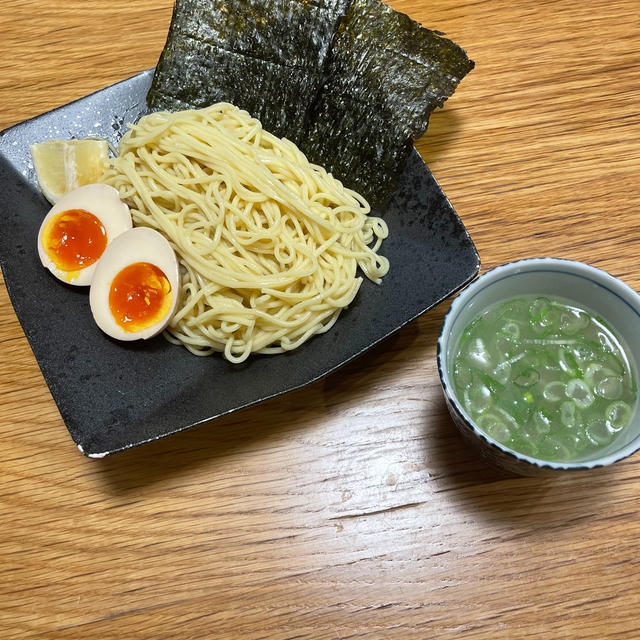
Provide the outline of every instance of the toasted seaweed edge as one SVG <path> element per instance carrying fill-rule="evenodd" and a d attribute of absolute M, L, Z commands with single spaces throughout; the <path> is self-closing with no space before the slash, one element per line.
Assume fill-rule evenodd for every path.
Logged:
<path fill-rule="evenodd" d="M 453 95 L 460 82 L 476 66 L 464 49 L 441 32 L 426 28 L 406 14 L 396 11 L 379 0 L 327 0 L 334 7 L 340 6 L 343 12 L 338 17 L 327 53 L 320 67 L 321 79 L 315 83 L 312 94 L 303 105 L 304 116 L 297 130 L 292 129 L 287 113 L 287 106 L 293 110 L 294 105 L 283 104 L 272 108 L 272 112 L 281 112 L 283 120 L 266 118 L 265 102 L 254 101 L 236 105 L 260 118 L 265 129 L 275 134 L 293 140 L 314 163 L 322 164 L 349 187 L 359 190 L 375 206 L 383 208 L 394 189 L 412 145 L 426 131 L 431 113 Z M 327 101 L 325 94 L 332 86 L 331 69 L 342 40 L 349 39 L 351 32 L 363 34 L 352 27 L 364 22 L 365 26 L 372 22 L 367 12 L 377 11 L 380 18 L 376 25 L 387 35 L 389 23 L 395 23 L 403 32 L 405 51 L 389 46 L 387 38 L 379 37 L 377 46 L 418 65 L 422 64 L 420 57 L 430 47 L 443 48 L 450 54 L 445 63 L 439 55 L 439 75 L 429 105 L 406 128 L 393 114 L 393 101 L 390 97 L 376 106 L 389 116 L 389 127 L 396 132 L 395 147 L 385 150 L 391 166 L 386 167 L 387 175 L 381 180 L 379 159 L 362 152 L 360 164 L 340 164 L 343 154 L 335 154 L 336 144 L 329 130 L 321 132 L 320 141 L 310 134 L 318 123 L 313 121 Z M 169 54 L 174 46 L 180 47 L 180 39 L 186 36 L 178 22 L 180 13 L 188 6 L 212 4 L 217 0 L 176 0 L 167 38 L 147 96 L 148 107 L 167 109 L 204 106 L 203 102 L 191 97 L 190 103 L 168 91 L 165 79 L 172 74 Z M 353 142 L 353 151 L 365 151 L 361 139 Z M 326 3 L 310 2 L 295 0 L 296 4 L 310 4 L 315 7 L 326 7 Z M 359 98 L 346 92 L 346 101 L 357 102 Z M 185 75 L 184 65 L 178 60 L 175 64 L 180 66 L 181 73 Z M 212 100 L 228 99 L 223 93 Z M 316 142 L 324 143 L 324 147 L 313 147 Z M 341 114 L 341 120 L 347 119 L 349 114 Z M 348 133 L 357 133 L 357 126 Z M 254 3 L 261 0 L 249 0 Z"/>

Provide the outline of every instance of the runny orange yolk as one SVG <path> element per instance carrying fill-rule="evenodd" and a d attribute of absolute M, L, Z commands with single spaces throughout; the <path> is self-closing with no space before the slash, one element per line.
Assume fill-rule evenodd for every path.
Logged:
<path fill-rule="evenodd" d="M 127 266 L 118 273 L 112 281 L 109 296 L 109 308 L 117 324 L 126 331 L 130 332 L 139 331 L 150 327 L 163 319 L 170 310 L 172 299 L 171 285 L 163 271 L 153 264 L 146 262 L 137 262 Z"/>
<path fill-rule="evenodd" d="M 107 245 L 107 233 L 100 219 L 93 214 L 83 209 L 72 209 L 62 212 L 52 218 L 46 227 L 43 234 L 43 246 L 48 256 L 58 269 L 68 272 L 77 272 L 95 263 L 102 255 Z"/>

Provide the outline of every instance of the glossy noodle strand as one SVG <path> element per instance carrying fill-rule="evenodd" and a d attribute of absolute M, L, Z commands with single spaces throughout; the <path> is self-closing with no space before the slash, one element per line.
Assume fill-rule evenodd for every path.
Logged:
<path fill-rule="evenodd" d="M 221 352 L 232 362 L 242 362 L 252 353 L 272 354 L 294 349 L 314 335 L 329 330 L 341 312 L 354 298 L 363 280 L 356 270 L 378 284 L 390 268 L 387 259 L 377 253 L 388 232 L 384 220 L 369 215 L 370 206 L 358 193 L 348 189 L 319 166 L 311 165 L 295 144 L 264 131 L 259 121 L 230 104 L 219 103 L 205 109 L 147 114 L 127 131 L 103 181 L 115 187 L 130 207 L 135 225 L 156 228 L 170 241 L 180 259 L 182 275 L 181 303 L 165 334 L 170 341 L 179 343 L 198 356 Z"/>

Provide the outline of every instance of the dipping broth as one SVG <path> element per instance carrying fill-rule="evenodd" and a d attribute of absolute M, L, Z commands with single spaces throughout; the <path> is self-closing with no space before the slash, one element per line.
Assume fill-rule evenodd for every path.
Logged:
<path fill-rule="evenodd" d="M 636 371 L 614 331 L 601 317 L 566 300 L 533 295 L 509 299 L 490 306 L 464 329 L 456 349 L 452 376 L 457 395 L 468 413 L 481 430 L 503 445 L 528 456 L 558 462 L 573 462 L 586 459 L 612 444 L 627 428 L 634 414 L 637 400 Z"/>

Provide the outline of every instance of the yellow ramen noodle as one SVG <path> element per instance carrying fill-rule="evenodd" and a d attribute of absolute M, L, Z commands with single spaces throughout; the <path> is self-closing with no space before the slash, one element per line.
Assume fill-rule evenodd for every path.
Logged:
<path fill-rule="evenodd" d="M 181 343 L 194 354 L 205 355 L 221 351 L 230 362 L 242 362 L 252 353 L 273 354 L 296 348 L 313 335 L 327 331 L 355 296 L 362 282 L 357 270 L 376 283 L 388 272 L 388 260 L 376 253 L 388 230 L 382 219 L 368 215 L 371 208 L 359 194 L 348 189 L 319 166 L 312 165 L 293 143 L 264 132 L 259 121 L 230 104 L 220 103 L 204 109 L 172 113 L 158 112 L 143 117 L 127 131 L 103 181 L 115 187 L 130 207 L 135 225 L 156 228 L 171 242 L 182 265 L 181 303 L 166 332 L 169 341 Z"/>

